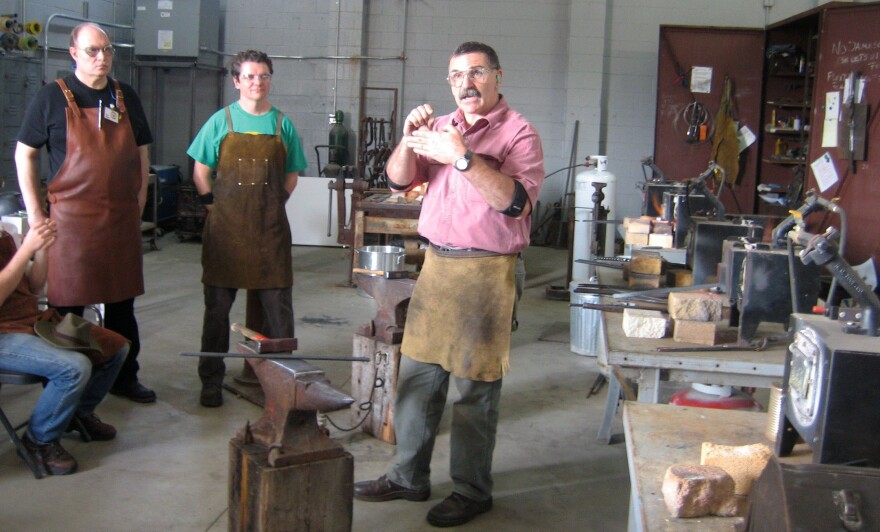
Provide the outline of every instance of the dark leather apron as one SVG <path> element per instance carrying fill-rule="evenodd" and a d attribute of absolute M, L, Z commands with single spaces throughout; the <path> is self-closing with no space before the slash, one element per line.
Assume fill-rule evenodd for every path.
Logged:
<path fill-rule="evenodd" d="M 49 249 L 48 298 L 53 306 L 79 306 L 100 303 L 113 303 L 133 298 L 144 293 L 138 194 L 142 179 L 139 153 L 125 108 L 122 91 L 114 79 L 117 103 L 121 117 L 117 123 L 103 117 L 98 128 L 99 112 L 97 108 L 79 108 L 72 93 L 60 78 L 59 84 L 67 100 L 67 151 L 65 161 L 48 187 L 50 217 L 57 222 L 57 242 Z"/>
<path fill-rule="evenodd" d="M 229 132 L 221 143 L 216 177 L 213 188 L 214 204 L 204 226 L 202 254 L 203 283 L 209 286 L 250 289 L 286 288 L 293 285 L 291 251 L 291 235 L 285 209 L 288 194 L 284 187 L 286 152 L 281 135 L 282 114 L 278 112 L 275 135 L 239 133 L 234 131 L 228 106 L 226 112 Z"/>

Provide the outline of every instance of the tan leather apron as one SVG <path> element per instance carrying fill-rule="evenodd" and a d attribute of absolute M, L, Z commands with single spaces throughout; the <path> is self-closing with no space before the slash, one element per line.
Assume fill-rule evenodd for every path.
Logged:
<path fill-rule="evenodd" d="M 50 217 L 58 223 L 57 240 L 49 250 L 48 300 L 54 306 L 77 306 L 100 303 L 112 303 L 130 299 L 144 293 L 138 194 L 142 179 L 139 153 L 124 105 L 123 93 L 114 79 L 117 103 L 121 116 L 117 124 L 103 117 L 99 128 L 99 110 L 95 108 L 79 108 L 72 93 L 60 78 L 59 84 L 67 100 L 67 149 L 65 161 L 48 187 Z"/>
<path fill-rule="evenodd" d="M 401 353 L 415 360 L 439 365 L 456 376 L 477 381 L 493 382 L 503 377 L 509 370 L 511 319 L 515 297 L 514 276 L 515 255 L 499 255 L 475 258 L 453 258 L 441 256 L 430 246 L 408 307 Z"/>
<path fill-rule="evenodd" d="M 282 114 L 278 112 L 275 135 L 235 133 L 228 106 L 226 115 L 229 132 L 221 143 L 216 177 L 213 188 L 214 202 L 213 207 L 205 222 L 202 251 L 203 283 L 209 286 L 250 289 L 286 288 L 293 285 L 291 251 L 291 235 L 285 209 L 288 194 L 284 187 L 286 152 L 281 135 Z"/>

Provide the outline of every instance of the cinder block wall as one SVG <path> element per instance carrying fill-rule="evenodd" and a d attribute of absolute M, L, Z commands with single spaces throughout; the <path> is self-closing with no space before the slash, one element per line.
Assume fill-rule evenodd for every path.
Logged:
<path fill-rule="evenodd" d="M 453 110 L 453 99 L 445 81 L 449 52 L 463 40 L 483 40 L 498 50 L 504 73 L 503 92 L 512 106 L 531 119 L 542 135 L 548 173 L 568 165 L 572 150 L 575 120 L 580 124 L 576 146 L 577 162 L 594 153 L 609 156 L 609 169 L 618 176 L 618 215 L 638 214 L 640 199 L 635 184 L 643 179 L 639 160 L 653 151 L 659 24 L 760 27 L 824 3 L 807 0 L 776 0 L 769 10 L 758 0 L 707 2 L 699 0 L 524 0 L 339 0 L 330 2 L 311 0 L 221 0 L 221 42 L 223 51 L 233 53 L 246 48 L 265 49 L 270 55 L 303 57 L 275 59 L 272 102 L 295 120 L 310 160 L 306 175 L 317 175 L 314 145 L 328 144 L 328 115 L 336 109 L 344 111 L 350 132 L 351 163 L 355 161 L 360 86 L 398 89 L 398 122 L 414 105 L 430 101 L 441 114 Z M 19 12 L 26 2 L 28 18 L 45 21 L 50 12 L 81 14 L 84 4 L 79 0 L 22 1 L 0 0 L 0 12 Z M 93 0 L 87 3 L 92 20 L 131 23 L 134 10 L 133 0 Z M 365 116 L 383 117 L 392 114 L 389 93 L 374 91 L 365 99 Z M 561 198 L 567 179 L 564 171 L 548 179 L 541 201 L 551 204 Z M 163 157 L 184 159 L 185 143 L 165 150 Z M 235 99 L 230 78 L 225 78 L 224 103 Z M 52 73 L 67 66 L 62 58 L 47 70 Z M 179 103 L 165 100 L 162 105 L 173 107 Z"/>

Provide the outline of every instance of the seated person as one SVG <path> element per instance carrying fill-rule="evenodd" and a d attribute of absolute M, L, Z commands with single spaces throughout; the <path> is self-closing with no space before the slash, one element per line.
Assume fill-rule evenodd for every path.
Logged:
<path fill-rule="evenodd" d="M 46 474 L 61 475 L 74 473 L 78 462 L 60 445 L 60 438 L 76 415 L 93 440 L 103 441 L 113 439 L 116 434 L 115 428 L 101 421 L 94 412 L 113 384 L 130 346 L 124 337 L 76 318 L 65 318 L 64 325 L 74 325 L 79 329 L 63 330 L 56 325 L 63 321 L 54 309 L 39 312 L 37 295 L 45 284 L 47 269 L 47 250 L 56 240 L 56 221 L 49 219 L 30 228 L 18 250 L 11 234 L 0 229 L 0 349 L 0 369 L 37 375 L 46 379 L 46 385 L 31 415 L 26 432 L 22 438 L 24 447 L 33 460 Z"/>

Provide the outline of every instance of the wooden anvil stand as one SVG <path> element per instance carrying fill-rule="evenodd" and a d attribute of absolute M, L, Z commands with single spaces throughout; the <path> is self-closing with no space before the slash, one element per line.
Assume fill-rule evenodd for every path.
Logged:
<path fill-rule="evenodd" d="M 264 410 L 261 418 L 252 424 L 247 424 L 230 442 L 229 513 L 228 529 L 232 531 L 350 531 L 352 523 L 353 473 L 353 457 L 318 426 L 317 411 L 328 412 L 348 407 L 355 399 L 331 386 L 322 369 L 300 360 L 289 361 L 284 365 L 266 358 L 246 358 L 247 363 L 258 379 L 264 395 Z M 265 339 L 261 341 L 248 340 L 238 343 L 238 352 L 245 354 L 271 354 L 271 345 L 284 345 L 284 339 Z"/>
<path fill-rule="evenodd" d="M 356 273 L 357 284 L 376 301 L 377 309 L 376 315 L 370 323 L 360 326 L 353 339 L 353 355 L 357 357 L 369 357 L 370 363 L 353 363 L 351 388 L 355 403 L 351 405 L 352 424 L 361 423 L 362 431 L 388 443 L 396 444 L 394 417 L 398 371 L 401 354 L 400 349 L 408 304 L 415 284 L 413 279 L 390 279 L 383 276 Z M 370 404 L 369 408 L 361 408 L 365 404 Z"/>

